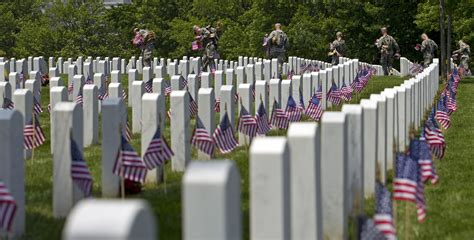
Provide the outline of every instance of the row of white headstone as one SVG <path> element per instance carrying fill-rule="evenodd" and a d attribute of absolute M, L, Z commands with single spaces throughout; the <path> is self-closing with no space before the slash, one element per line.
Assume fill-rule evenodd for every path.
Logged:
<path fill-rule="evenodd" d="M 54 156 L 53 197 L 53 213 L 55 217 L 65 217 L 76 202 L 82 198 L 82 194 L 72 182 L 70 175 L 71 158 L 70 151 L 70 134 L 81 148 L 98 142 L 98 112 L 102 109 L 102 125 L 103 137 L 102 142 L 108 142 L 102 146 L 102 196 L 114 197 L 118 195 L 119 178 L 111 173 L 119 145 L 120 131 L 124 132 L 127 119 L 125 105 L 121 98 L 122 94 L 120 74 L 112 74 L 112 82 L 109 86 L 109 99 L 100 104 L 97 98 L 97 90 L 105 83 L 105 73 L 97 73 L 93 75 L 93 85 L 84 85 L 85 80 L 84 75 L 78 75 L 76 66 L 72 65 L 68 67 L 71 72 L 69 80 L 74 85 L 74 93 L 68 96 L 67 89 L 59 76 L 57 67 L 53 72 L 59 77 L 51 77 L 50 102 L 52 111 L 51 122 L 51 150 Z M 23 151 L 23 125 L 32 120 L 33 98 L 34 94 L 40 102 L 40 90 L 41 76 L 39 71 L 32 71 L 29 75 L 34 78 L 25 82 L 26 89 L 15 89 L 19 80 L 18 74 L 14 72 L 10 74 L 9 82 L 2 82 L 4 96 L 9 97 L 13 93 L 16 111 L 0 111 L 5 123 L 1 126 L 7 129 L 3 132 L 7 136 L 14 136 L 18 141 L 11 141 L 3 146 L 12 151 L 4 151 L 5 157 L 10 162 L 2 163 L 8 173 L 1 173 L 1 177 L 6 179 L 7 186 L 13 184 L 12 191 L 19 206 L 18 215 L 14 223 L 15 232 L 24 232 L 24 182 L 18 180 L 17 176 L 24 176 L 24 167 L 18 165 L 24 158 L 23 154 L 15 154 L 15 150 Z M 161 119 L 162 130 L 164 126 L 165 116 L 164 101 L 164 83 L 163 78 L 154 80 L 153 88 L 156 93 L 150 94 L 144 94 L 144 81 L 136 81 L 138 74 L 132 69 L 128 74 L 136 76 L 132 82 L 132 96 L 136 96 L 129 101 L 134 106 L 140 106 L 140 110 L 133 106 L 134 116 L 140 114 L 134 121 L 141 123 L 142 141 L 142 154 L 158 125 L 157 119 Z M 172 146 L 175 156 L 172 161 L 173 170 L 182 171 L 190 160 L 190 144 L 182 144 L 184 139 L 189 139 L 189 95 L 182 89 L 184 77 L 174 74 L 171 79 L 172 95 L 171 93 L 172 118 L 177 120 L 171 122 Z M 199 89 L 196 99 L 205 99 L 199 103 L 199 116 L 207 120 L 205 124 L 210 131 L 214 126 L 213 109 L 215 97 L 209 79 L 206 87 Z M 227 86 L 223 85 L 221 89 L 221 109 L 224 109 L 224 104 L 233 105 L 235 92 L 233 85 Z M 243 83 L 239 85 L 240 96 L 244 99 L 245 107 L 251 108 L 251 89 L 249 83 Z M 270 86 L 270 95 L 280 99 L 280 88 L 286 84 L 276 78 Z M 265 95 L 267 100 L 266 81 L 256 81 L 256 92 Z M 84 99 L 83 107 L 66 101 L 75 99 L 82 87 Z M 161 169 L 149 174 L 149 178 L 154 182 L 160 179 Z M 143 68 L 143 80 L 148 79 L 152 75 L 149 68 Z M 86 62 L 83 67 L 84 73 L 91 73 L 91 65 Z M 201 86 L 206 84 L 206 73 L 201 76 Z M 20 60 L 16 62 L 23 70 L 24 60 Z M 235 107 L 229 107 L 229 112 L 235 113 Z M 192 75 L 188 80 L 188 84 L 192 85 Z M 11 181 L 12 176 L 16 176 L 15 181 Z M 102 67 L 98 70 L 105 72 Z M 19 121 L 18 116 L 24 118 Z M 25 157 L 29 156 L 28 150 Z M 311 73 L 306 79 L 310 79 Z M 14 121 L 18 126 L 14 127 Z M 1 139 L 12 139 L 8 137 Z"/>
<path fill-rule="evenodd" d="M 410 70 L 414 65 L 415 63 L 410 61 L 410 60 L 405 57 L 401 57 L 400 60 L 400 75 L 401 77 L 405 77 L 410 75 Z M 454 60 L 451 58 L 449 58 L 451 69 L 454 69 L 455 65 L 454 64 Z"/>
<path fill-rule="evenodd" d="M 249 156 L 250 186 L 250 239 L 348 239 L 348 221 L 350 217 L 364 212 L 364 198 L 372 196 L 375 188 L 376 164 L 381 172 L 380 180 L 385 181 L 385 171 L 393 168 L 393 140 L 398 147 L 397 151 L 404 151 L 408 142 L 408 126 L 421 127 L 422 113 L 429 109 L 438 88 L 438 60 L 414 78 L 408 80 L 399 86 L 386 89 L 379 94 L 373 94 L 356 105 L 345 104 L 340 112 L 325 112 L 320 123 L 291 123 L 286 137 L 258 137 L 252 143 Z M 187 167 L 183 180 L 182 224 L 183 239 L 242 239 L 241 184 L 240 174 L 234 162 L 230 160 L 211 160 L 209 161 L 192 161 Z M 105 201 L 89 200 L 81 203 L 73 211 L 68 219 L 63 233 L 64 239 L 80 239 L 93 231 L 96 237 L 117 236 L 116 228 L 111 226 L 134 226 L 121 228 L 130 230 L 121 233 L 125 240 L 139 237 L 145 239 L 154 239 L 156 232 L 155 221 L 147 204 L 139 201 L 131 201 L 120 204 L 115 201 Z M 116 211 L 126 209 L 123 215 L 128 217 L 127 221 L 122 218 L 116 218 Z M 98 209 L 105 209 L 101 214 L 97 214 Z M 109 219 L 106 224 L 101 223 L 103 219 Z M 186 94 L 178 90 L 179 95 Z M 180 112 L 186 112 L 183 106 Z"/>
<path fill-rule="evenodd" d="M 319 127 L 316 123 L 293 123 L 288 132 L 288 137 L 258 138 L 253 142 L 250 152 L 251 212 L 251 238 L 256 239 L 304 239 L 308 238 L 320 239 L 324 236 L 333 239 L 347 238 L 348 216 L 362 212 L 364 198 L 373 195 L 375 182 L 376 162 L 381 165 L 383 172 L 393 167 L 393 149 L 387 148 L 395 141 L 401 145 L 399 150 L 403 151 L 408 141 L 408 125 L 418 126 L 421 121 L 421 113 L 427 109 L 437 90 L 437 63 L 414 79 L 408 80 L 401 86 L 385 90 L 358 105 L 344 105 L 341 113 L 326 112 Z M 235 164 L 230 161 L 208 161 L 206 162 L 191 162 L 183 179 L 183 235 L 185 239 L 241 239 L 240 178 Z M 189 121 L 188 102 L 186 91 L 174 90 L 171 96 L 172 105 L 179 109 L 178 114 L 172 115 L 172 119 L 177 116 Z M 69 220 L 65 232 L 65 236 L 78 236 L 88 231 L 77 231 L 72 229 L 94 228 L 92 224 L 79 220 L 75 211 Z M 81 205 L 82 216 L 91 214 L 93 209 Z M 212 89 L 201 88 L 199 92 L 212 92 Z M 91 202 L 86 204 L 94 205 L 106 203 Z M 171 78 L 182 82 L 181 76 Z M 211 111 L 212 104 L 206 104 Z M 82 225 L 84 228 L 73 227 Z M 225 196 L 219 198 L 212 196 Z"/>

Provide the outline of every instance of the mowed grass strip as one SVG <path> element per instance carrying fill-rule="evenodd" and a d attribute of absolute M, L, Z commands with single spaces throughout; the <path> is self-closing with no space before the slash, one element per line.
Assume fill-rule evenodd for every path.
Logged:
<path fill-rule="evenodd" d="M 34 159 L 26 160 L 26 219 L 27 229 L 25 239 L 60 239 L 65 219 L 54 219 L 52 215 L 52 174 L 53 165 L 50 150 L 50 116 L 46 111 L 40 115 L 40 121 L 48 141 L 35 151 Z M 139 198 L 147 200 L 156 215 L 160 239 L 181 239 L 181 180 L 183 173 L 171 172 L 170 163 L 166 165 L 166 184 L 146 184 L 141 194 L 126 197 L 130 198 Z M 236 161 L 241 177 L 243 225 L 243 235 L 247 240 L 249 232 L 249 180 L 248 157 L 248 147 L 240 147 L 228 154 L 215 153 L 214 159 L 230 159 Z M 95 198 L 101 198 L 101 143 L 84 149 L 84 156 L 94 178 L 93 193 Z M 350 103 L 358 103 L 360 99 L 367 98 L 373 93 L 379 93 L 384 89 L 399 85 L 406 79 L 396 77 L 374 77 L 369 82 L 365 90 L 359 95 L 354 97 Z M 42 105 L 45 110 L 49 102 L 49 87 L 42 87 Z M 140 153 L 140 135 L 135 134 L 131 142 L 136 151 Z M 165 138 L 170 142 L 170 135 L 169 120 L 166 120 L 166 127 L 163 133 Z M 286 136 L 286 130 L 272 130 L 269 136 Z M 122 75 L 123 86 L 128 93 L 127 75 Z M 195 120 L 191 120 L 190 132 L 194 129 Z M 192 159 L 196 159 L 197 154 L 194 148 L 192 154 Z M 129 110 L 129 121 L 131 121 L 131 107 Z M 333 107 L 334 112 L 341 107 Z M 67 79 L 67 75 L 63 75 L 62 79 Z M 167 100 L 167 109 L 169 109 L 169 100 Z M 99 130 L 99 142 L 102 134 Z M 99 121 L 99 129 L 103 123 Z"/>
<path fill-rule="evenodd" d="M 458 110 L 451 115 L 451 127 L 444 133 L 447 145 L 446 155 L 444 159 L 435 161 L 436 169 L 440 179 L 438 183 L 433 186 L 430 184 L 425 185 L 425 196 L 427 207 L 427 215 L 425 223 L 417 223 L 414 205 L 410 207 L 409 218 L 410 218 L 409 225 L 406 224 L 404 207 L 397 208 L 397 224 L 399 231 L 399 239 L 405 239 L 405 227 L 408 227 L 409 239 L 474 239 L 474 185 L 472 184 L 474 171 L 474 142 L 473 140 L 474 128 L 473 120 L 474 116 L 474 78 L 463 78 L 459 85 L 457 97 Z"/>

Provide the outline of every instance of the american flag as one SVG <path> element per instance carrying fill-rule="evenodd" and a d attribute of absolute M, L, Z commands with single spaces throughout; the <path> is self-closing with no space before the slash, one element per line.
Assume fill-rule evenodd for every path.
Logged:
<path fill-rule="evenodd" d="M 130 124 L 127 118 L 126 124 L 126 128 L 125 132 L 126 136 L 126 140 L 129 141 L 131 140 L 133 135 L 131 129 Z"/>
<path fill-rule="evenodd" d="M 315 94 L 318 99 L 321 100 L 322 100 L 322 95 L 323 97 L 322 90 L 322 84 L 319 84 L 318 88 Z"/>
<path fill-rule="evenodd" d="M 165 139 L 161 137 L 161 131 L 160 127 L 158 127 L 145 153 L 143 157 L 143 160 L 148 170 L 151 170 L 159 166 L 163 165 L 166 160 L 171 158 L 174 154 L 167 143 Z"/>
<path fill-rule="evenodd" d="M 334 81 L 327 95 L 327 100 L 336 105 L 339 105 L 341 102 L 341 93 Z"/>
<path fill-rule="evenodd" d="M 289 121 L 287 113 L 279 107 L 279 106 L 275 99 L 273 106 L 273 109 L 270 121 L 273 127 L 283 129 L 287 129 L 289 124 Z"/>
<path fill-rule="evenodd" d="M 412 76 L 414 76 L 423 71 L 423 66 L 419 64 L 415 63 L 410 67 L 409 72 L 409 74 Z"/>
<path fill-rule="evenodd" d="M 457 105 L 456 96 L 454 92 L 450 91 L 448 91 L 448 93 L 444 98 L 445 104 L 446 102 L 446 107 L 450 114 L 453 112 L 457 111 Z"/>
<path fill-rule="evenodd" d="M 358 232 L 358 239 L 363 240 L 386 240 L 386 238 L 384 234 L 379 230 L 373 220 L 364 216 L 358 216 L 358 227 L 359 225 Z"/>
<path fill-rule="evenodd" d="M 217 127 L 214 132 L 213 137 L 214 140 L 217 146 L 223 154 L 224 153 L 228 153 L 232 151 L 236 148 L 238 144 L 234 137 L 233 131 L 227 112 L 225 112 L 220 124 Z"/>
<path fill-rule="evenodd" d="M 11 231 L 12 224 L 14 219 L 17 207 L 15 199 L 13 197 L 4 182 L 0 181 L 0 230 L 7 231 Z"/>
<path fill-rule="evenodd" d="M 68 86 L 68 94 L 72 94 L 73 93 L 74 85 L 73 87 L 73 82 L 71 79 Z"/>
<path fill-rule="evenodd" d="M 346 86 L 346 85 L 344 82 L 343 84 L 340 91 L 341 93 L 341 98 L 346 101 L 350 101 L 352 100 L 352 96 L 353 90 L 351 86 Z"/>
<path fill-rule="evenodd" d="M 125 101 L 127 99 L 127 95 L 124 89 L 122 89 L 122 99 Z"/>
<path fill-rule="evenodd" d="M 302 113 L 302 108 L 298 106 L 292 96 L 289 96 L 287 104 L 286 113 L 287 117 L 288 115 L 288 120 L 291 122 L 297 122 L 301 121 Z"/>
<path fill-rule="evenodd" d="M 249 112 L 244 108 L 246 107 L 241 106 L 241 108 L 239 118 L 238 131 L 245 135 L 252 137 L 255 137 L 257 133 L 257 129 L 258 127 L 256 118 L 249 114 Z"/>
<path fill-rule="evenodd" d="M 180 89 L 183 89 L 187 87 L 188 85 L 188 81 L 185 79 L 182 80 L 184 81 L 180 81 Z"/>
<path fill-rule="evenodd" d="M 6 97 L 4 97 L 4 100 L 2 108 L 4 109 L 8 109 L 10 110 L 14 109 L 14 103 L 11 101 L 12 100 Z"/>
<path fill-rule="evenodd" d="M 430 179 L 432 184 L 436 184 L 438 181 L 438 176 L 435 169 L 430 148 L 424 136 L 422 136 L 419 140 L 419 157 L 418 162 L 421 169 L 421 173 L 422 181 L 425 182 Z"/>
<path fill-rule="evenodd" d="M 394 223 L 392 212 L 392 204 L 390 191 L 381 183 L 377 181 L 376 184 L 376 207 L 374 217 L 374 221 L 376 226 L 379 230 L 381 232 L 385 235 L 386 239 L 396 239 L 396 229 Z"/>
<path fill-rule="evenodd" d="M 91 196 L 92 192 L 92 183 L 93 183 L 91 174 L 81 152 L 78 147 L 76 142 L 71 138 L 71 176 L 74 182 L 79 188 L 83 193 L 85 197 Z"/>
<path fill-rule="evenodd" d="M 144 84 L 146 93 L 152 93 L 153 91 L 153 80 L 151 79 L 147 81 Z"/>
<path fill-rule="evenodd" d="M 94 84 L 92 79 L 89 77 L 88 77 L 85 82 L 85 84 Z"/>
<path fill-rule="evenodd" d="M 292 70 L 288 72 L 287 77 L 288 79 L 292 80 L 293 74 L 294 76 L 294 71 Z"/>
<path fill-rule="evenodd" d="M 33 97 L 34 101 L 33 105 L 34 114 L 38 115 L 43 112 L 40 102 L 38 101 L 36 97 Z"/>
<path fill-rule="evenodd" d="M 208 132 L 199 118 L 196 121 L 196 125 L 191 142 L 192 145 L 202 152 L 206 153 L 207 155 L 212 156 L 214 151 L 215 145 L 213 138 L 210 136 Z"/>
<path fill-rule="evenodd" d="M 168 82 L 165 81 L 165 96 L 169 96 L 170 95 L 172 91 L 171 86 Z"/>
<path fill-rule="evenodd" d="M 444 136 L 441 131 L 438 127 L 435 121 L 435 120 L 430 117 L 431 118 L 427 120 L 425 124 L 424 131 L 424 135 L 430 147 L 432 153 L 436 158 L 441 159 L 443 158 L 445 151 L 446 145 Z"/>
<path fill-rule="evenodd" d="M 359 80 L 359 76 L 357 75 L 354 80 L 351 84 L 351 87 L 356 90 L 357 93 L 359 93 L 363 90 L 364 86 L 364 84 Z"/>
<path fill-rule="evenodd" d="M 98 90 L 98 99 L 102 101 L 107 98 L 109 97 L 108 92 L 105 84 L 103 84 Z"/>
<path fill-rule="evenodd" d="M 75 99 L 75 103 L 78 105 L 81 105 L 82 107 L 83 103 L 83 92 L 81 88 L 78 94 Z"/>
<path fill-rule="evenodd" d="M 113 173 L 131 181 L 138 182 L 144 182 L 147 173 L 147 169 L 145 164 L 140 158 L 138 154 L 132 147 L 126 139 L 122 135 L 121 140 L 121 146 L 116 159 L 113 170 Z"/>
<path fill-rule="evenodd" d="M 198 106 L 196 102 L 189 92 L 188 91 L 189 97 L 189 107 L 190 115 L 191 117 L 195 117 L 197 115 L 198 111 Z"/>
<path fill-rule="evenodd" d="M 37 118 L 34 118 L 34 123 L 33 125 L 33 120 L 31 120 L 30 124 L 25 125 L 24 130 L 24 143 L 25 149 L 32 149 L 36 148 L 40 146 L 46 141 L 44 133 Z"/>
<path fill-rule="evenodd" d="M 323 113 L 323 110 L 320 102 L 316 94 L 315 93 L 309 102 L 308 106 L 305 111 L 305 115 L 306 115 L 316 121 L 319 121 Z"/>
<path fill-rule="evenodd" d="M 257 133 L 260 135 L 265 135 L 271 130 L 271 126 L 269 122 L 268 121 L 268 117 L 264 106 L 263 101 L 261 101 L 258 109 L 256 115 L 257 129 Z"/>
<path fill-rule="evenodd" d="M 415 198 L 415 204 L 416 202 L 418 220 L 419 222 L 423 222 L 426 216 L 426 208 L 424 198 L 424 185 L 422 173 L 422 166 L 420 163 L 420 140 L 416 138 L 415 138 L 411 140 L 409 150 L 409 158 L 418 163 L 417 184 Z"/>
<path fill-rule="evenodd" d="M 418 161 L 410 156 L 406 156 L 403 154 L 398 154 L 396 161 L 396 177 L 394 181 L 394 199 L 396 200 L 413 202 L 416 204 L 417 210 L 418 221 L 421 222 L 425 220 L 426 214 L 426 208 L 424 198 L 424 188 L 423 183 L 421 180 L 420 171 Z M 420 150 L 416 149 L 418 145 L 412 141 L 410 144 L 410 152 L 416 152 Z"/>
<path fill-rule="evenodd" d="M 252 95 L 253 100 L 255 101 L 256 90 L 255 89 L 255 83 L 253 83 L 251 87 Z"/>
<path fill-rule="evenodd" d="M 401 153 L 397 155 L 396 162 L 396 167 L 395 178 L 393 182 L 394 196 L 394 200 L 408 201 L 415 202 L 416 198 L 417 186 L 419 169 L 418 168 L 418 163 L 410 157 Z"/>
<path fill-rule="evenodd" d="M 217 98 L 214 105 L 214 111 L 216 112 L 220 112 L 220 107 L 221 99 L 219 98 Z"/>
<path fill-rule="evenodd" d="M 442 100 L 440 99 L 438 102 L 437 106 L 437 110 L 435 116 L 436 119 L 444 129 L 448 129 L 450 126 L 450 118 L 448 114 L 445 106 Z"/>

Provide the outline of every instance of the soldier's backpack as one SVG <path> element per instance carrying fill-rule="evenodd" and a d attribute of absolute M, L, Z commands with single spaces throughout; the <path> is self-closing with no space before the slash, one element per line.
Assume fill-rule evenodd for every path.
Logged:
<path fill-rule="evenodd" d="M 284 33 L 281 31 L 276 31 L 275 37 L 274 35 L 272 38 L 272 44 L 278 47 L 282 48 L 284 47 L 286 42 Z"/>

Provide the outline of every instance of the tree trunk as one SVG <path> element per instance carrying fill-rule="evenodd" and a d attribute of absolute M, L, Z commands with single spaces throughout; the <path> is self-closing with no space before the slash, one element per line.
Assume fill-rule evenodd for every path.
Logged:
<path fill-rule="evenodd" d="M 447 68 L 447 72 L 451 72 L 451 66 L 450 62 L 451 56 L 452 36 L 452 10 L 448 12 L 447 38 L 447 45 L 446 47 L 447 51 L 446 51 L 448 62 Z"/>
<path fill-rule="evenodd" d="M 445 29 L 445 2 L 444 0 L 440 0 L 440 14 L 439 18 L 440 24 L 440 35 L 441 35 L 440 39 L 441 57 L 440 61 L 441 67 L 440 66 L 441 72 L 441 77 L 444 81 L 446 78 L 446 70 L 447 70 L 446 66 L 447 62 L 446 57 L 446 41 L 445 36 L 446 38 Z"/>

